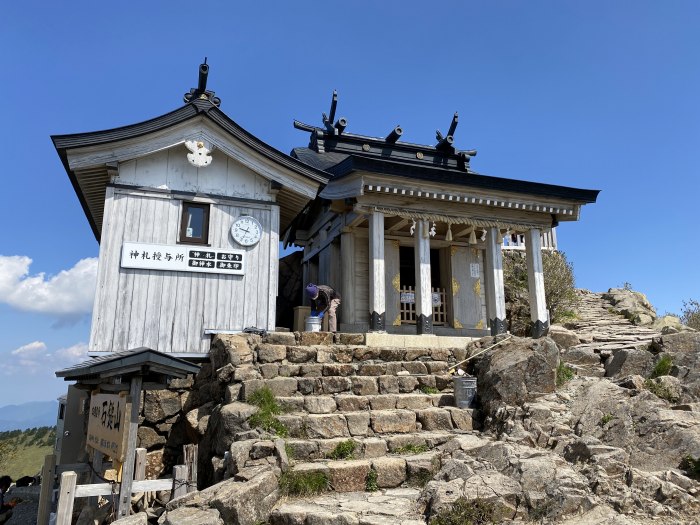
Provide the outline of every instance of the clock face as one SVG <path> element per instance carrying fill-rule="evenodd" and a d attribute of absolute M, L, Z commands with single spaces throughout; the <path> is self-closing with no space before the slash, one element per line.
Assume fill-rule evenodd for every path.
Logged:
<path fill-rule="evenodd" d="M 231 234 L 234 240 L 239 244 L 243 246 L 250 246 L 254 245 L 260 241 L 262 234 L 262 227 L 258 220 L 251 216 L 242 216 L 235 220 L 231 227 Z"/>

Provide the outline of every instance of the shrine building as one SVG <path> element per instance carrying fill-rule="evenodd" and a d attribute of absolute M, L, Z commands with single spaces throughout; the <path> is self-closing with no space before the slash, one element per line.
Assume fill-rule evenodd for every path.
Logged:
<path fill-rule="evenodd" d="M 548 323 L 540 250 L 556 247 L 555 225 L 579 219 L 582 205 L 595 202 L 598 191 L 481 175 L 469 168 L 474 150 L 457 150 L 454 144 L 457 114 L 445 135 L 438 133 L 436 145 L 420 145 L 401 141 L 402 131 L 397 125 L 384 139 L 348 133 L 346 119 L 335 119 L 337 95 L 321 127 L 294 122 L 296 127 L 310 134 L 309 145 L 286 155 L 241 128 L 219 108 L 220 100 L 206 88 L 208 65 L 201 64 L 199 85 L 185 95 L 185 104 L 177 110 L 144 122 L 108 130 L 51 137 L 100 247 L 97 283 L 89 347 L 91 352 L 113 352 L 142 347 L 192 357 L 207 353 L 213 333 L 237 333 L 248 327 L 275 330 L 280 242 L 303 247 L 303 281 L 329 284 L 341 292 L 340 331 L 477 336 L 505 331 L 505 308 L 501 249 L 505 245 L 526 250 L 534 337 L 546 334 Z"/>

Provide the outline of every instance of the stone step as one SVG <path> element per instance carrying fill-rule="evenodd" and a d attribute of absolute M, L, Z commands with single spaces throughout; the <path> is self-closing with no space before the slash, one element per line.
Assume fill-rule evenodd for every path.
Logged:
<path fill-rule="evenodd" d="M 466 357 L 466 348 L 418 348 L 370 347 L 358 345 L 334 345 L 291 346 L 276 344 L 260 344 L 257 351 L 257 363 L 280 363 L 285 362 L 291 364 L 326 363 L 345 363 L 375 361 L 383 362 L 408 361 L 460 361 Z"/>
<path fill-rule="evenodd" d="M 453 430 L 472 431 L 474 409 L 460 409 L 456 407 L 432 407 L 423 409 L 369 410 L 328 414 L 315 414 L 297 413 L 278 415 L 278 420 L 287 427 L 290 437 L 305 439 L 325 439 L 373 436 L 387 434 L 407 434 L 422 430 L 429 431 L 446 431 Z"/>
<path fill-rule="evenodd" d="M 368 476 L 372 470 L 376 473 L 376 487 L 383 489 L 394 488 L 404 486 L 423 487 L 439 470 L 441 466 L 441 453 L 437 451 L 431 451 L 420 454 L 401 456 L 387 456 L 369 459 L 351 460 L 319 460 L 312 462 L 296 463 L 285 474 L 291 478 L 312 474 L 323 474 L 328 478 L 329 488 L 335 492 L 358 492 L 366 489 Z"/>
<path fill-rule="evenodd" d="M 270 379 L 278 376 L 287 377 L 359 376 L 406 375 L 445 374 L 450 366 L 447 361 L 403 361 L 383 362 L 372 360 L 367 362 L 337 363 L 307 363 L 303 364 L 277 363 L 267 363 L 259 364 L 258 368 L 263 378 Z"/>
<path fill-rule="evenodd" d="M 415 393 L 410 393 L 402 394 L 394 394 L 372 395 L 364 396 L 351 394 L 294 396 L 276 398 L 286 412 L 304 412 L 312 414 L 319 414 L 339 412 L 350 412 L 367 410 L 404 409 L 422 409 L 434 407 L 455 406 L 454 394 L 448 393 L 433 394 Z"/>
<path fill-rule="evenodd" d="M 269 379 L 250 379 L 242 381 L 242 397 L 246 400 L 251 393 L 265 386 L 269 387 L 276 397 L 290 397 L 298 394 L 305 395 L 326 395 L 346 393 L 357 395 L 395 394 L 402 393 L 417 393 L 425 391 L 451 392 L 453 387 L 453 376 L 449 375 L 426 374 L 415 376 L 411 375 L 399 376 L 388 375 L 376 376 L 349 376 L 299 377 L 277 377 Z"/>
<path fill-rule="evenodd" d="M 380 489 L 375 492 L 348 492 L 340 494 L 334 493 L 306 498 L 299 498 L 285 501 L 272 512 L 269 521 L 270 525 L 335 525 L 342 524 L 365 525 L 425 525 L 426 522 L 422 515 L 422 506 L 417 503 L 421 491 L 416 488 L 399 488 L 395 489 Z"/>
<path fill-rule="evenodd" d="M 441 431 L 431 432 L 425 431 L 413 433 L 385 435 L 373 437 L 361 437 L 322 439 L 309 439 L 291 438 L 286 440 L 285 445 L 289 460 L 307 462 L 322 459 L 328 459 L 339 446 L 346 446 L 349 441 L 355 444 L 351 459 L 368 459 L 385 456 L 390 454 L 403 455 L 413 452 L 431 450 L 449 441 L 457 434 L 463 434 L 463 432 L 447 431 Z"/>

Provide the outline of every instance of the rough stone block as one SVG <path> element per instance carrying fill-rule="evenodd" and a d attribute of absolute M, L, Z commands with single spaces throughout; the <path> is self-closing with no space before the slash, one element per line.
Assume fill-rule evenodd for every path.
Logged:
<path fill-rule="evenodd" d="M 454 428 L 465 431 L 469 431 L 473 430 L 473 409 L 462 409 L 455 407 L 447 407 L 446 409 L 450 414 Z"/>
<path fill-rule="evenodd" d="M 402 368 L 412 374 L 424 374 L 428 373 L 428 368 L 425 363 L 418 361 L 408 361 L 402 363 Z"/>
<path fill-rule="evenodd" d="M 427 368 L 427 372 L 431 374 L 445 374 L 448 369 L 448 365 L 446 362 L 436 361 L 430 361 L 425 363 Z"/>
<path fill-rule="evenodd" d="M 386 411 L 372 412 L 371 417 L 371 425 L 373 430 L 378 433 L 407 433 L 416 431 L 416 412 L 405 410 L 397 410 L 395 411 Z"/>
<path fill-rule="evenodd" d="M 370 469 L 370 462 L 361 460 L 353 460 L 349 461 L 332 461 L 328 463 L 329 480 L 333 488 L 336 492 L 359 492 L 365 490 L 366 479 Z"/>
<path fill-rule="evenodd" d="M 281 345 L 294 346 L 296 343 L 295 334 L 292 332 L 268 332 L 262 339 L 263 343 L 277 345 Z"/>
<path fill-rule="evenodd" d="M 289 397 L 281 397 L 277 399 L 282 408 L 283 412 L 301 412 L 304 408 L 305 398 L 302 396 L 297 396 L 296 395 Z"/>
<path fill-rule="evenodd" d="M 428 375 L 424 376 L 420 376 L 417 378 L 419 383 L 420 388 L 421 387 L 432 388 L 436 388 L 436 384 L 435 377 L 434 375 Z"/>
<path fill-rule="evenodd" d="M 164 513 L 161 523 L 164 525 L 223 525 L 224 523 L 218 510 L 209 508 L 187 507 L 181 507 Z M 143 514 L 144 518 L 143 525 L 147 524 L 146 513 L 139 513 L 138 515 Z M 118 520 L 116 523 L 121 525 L 122 520 Z M 137 522 L 130 522 L 130 525 L 136 525 Z M 126 521 L 123 525 L 127 525 Z"/>
<path fill-rule="evenodd" d="M 225 523 L 255 524 L 266 519 L 272 508 L 279 498 L 278 483 L 274 473 L 267 471 L 244 483 L 237 483 L 229 480 L 222 482 L 214 493 L 214 497 L 210 500 L 209 505 L 218 510 Z"/>
<path fill-rule="evenodd" d="M 379 358 L 383 361 L 387 362 L 394 361 L 402 361 L 405 359 L 406 351 L 404 348 L 394 348 L 390 347 L 388 348 L 381 348 Z"/>
<path fill-rule="evenodd" d="M 288 430 L 290 437 L 299 438 L 303 438 L 307 437 L 306 435 L 303 418 L 301 416 L 289 415 L 280 415 L 276 417 Z"/>
<path fill-rule="evenodd" d="M 137 446 L 143 448 L 150 449 L 156 446 L 160 445 L 165 444 L 166 438 L 158 434 L 156 431 L 149 427 L 143 426 L 139 426 L 137 433 Z"/>
<path fill-rule="evenodd" d="M 439 390 L 444 390 L 452 388 L 453 383 L 453 379 L 451 375 L 435 375 L 435 387 Z"/>
<path fill-rule="evenodd" d="M 300 365 L 280 364 L 278 370 L 278 375 L 286 377 L 298 376 L 300 371 Z"/>
<path fill-rule="evenodd" d="M 359 369 L 358 374 L 364 376 L 378 376 L 382 375 L 386 373 L 386 364 L 380 363 L 372 363 L 368 364 L 362 364 Z"/>
<path fill-rule="evenodd" d="M 429 356 L 430 352 L 429 348 L 406 348 L 404 358 L 407 361 L 413 361 L 422 357 Z"/>
<path fill-rule="evenodd" d="M 366 458 L 377 458 L 386 456 L 387 452 L 387 444 L 383 439 L 379 438 L 365 438 L 362 443 L 363 444 L 364 456 Z"/>
<path fill-rule="evenodd" d="M 366 396 L 369 402 L 372 410 L 392 410 L 396 408 L 398 396 L 394 395 L 375 395 L 371 396 Z"/>
<path fill-rule="evenodd" d="M 350 364 L 345 364 L 335 363 L 333 364 L 327 364 L 323 365 L 323 376 L 341 376 L 345 377 L 350 376 L 355 374 L 355 368 Z"/>
<path fill-rule="evenodd" d="M 327 415 L 309 415 L 304 419 L 306 431 L 309 438 L 316 438 L 327 439 L 337 437 L 350 437 L 347 422 L 344 416 L 339 414 L 329 414 Z"/>
<path fill-rule="evenodd" d="M 304 407 L 306 411 L 312 414 L 328 414 L 336 411 L 336 404 L 335 399 L 331 397 L 313 396 L 305 397 L 304 403 Z"/>
<path fill-rule="evenodd" d="M 297 380 L 297 387 L 299 392 L 303 395 L 310 395 L 316 393 L 321 393 L 322 389 L 321 386 L 320 379 L 315 378 L 311 377 L 299 377 Z"/>
<path fill-rule="evenodd" d="M 354 350 L 352 347 L 335 347 L 333 353 L 333 357 L 336 362 L 341 363 L 352 363 L 353 360 Z"/>
<path fill-rule="evenodd" d="M 360 396 L 365 396 L 379 393 L 377 379 L 370 377 L 363 377 L 355 376 L 351 378 L 352 390 L 353 394 Z"/>
<path fill-rule="evenodd" d="M 440 469 L 440 461 L 438 452 L 428 452 L 423 454 L 406 457 L 406 473 L 408 479 L 418 484 L 423 485 L 429 481 Z"/>
<path fill-rule="evenodd" d="M 378 378 L 378 382 L 379 390 L 380 394 L 399 394 L 399 384 L 398 377 L 394 376 L 385 375 Z"/>
<path fill-rule="evenodd" d="M 251 365 L 246 365 L 235 368 L 233 375 L 233 380 L 238 381 L 244 381 L 257 379 L 261 379 L 261 375 L 256 368 Z"/>
<path fill-rule="evenodd" d="M 413 392 L 418 389 L 419 385 L 418 377 L 408 376 L 398 376 L 399 392 L 402 393 L 409 393 Z"/>
<path fill-rule="evenodd" d="M 286 440 L 286 447 L 289 452 L 289 459 L 299 461 L 307 461 L 320 458 L 322 456 L 319 451 L 319 443 L 311 440 L 293 439 Z"/>
<path fill-rule="evenodd" d="M 439 407 L 455 407 L 456 403 L 454 396 L 454 394 L 436 394 L 430 396 L 433 401 L 433 405 Z"/>
<path fill-rule="evenodd" d="M 323 374 L 323 364 L 306 364 L 304 365 L 300 365 L 299 375 L 303 377 L 321 377 Z"/>
<path fill-rule="evenodd" d="M 287 360 L 292 363 L 303 363 L 313 361 L 315 361 L 316 357 L 316 349 L 310 348 L 303 346 L 288 346 L 287 349 Z"/>
<path fill-rule="evenodd" d="M 263 441 L 259 441 L 253 444 L 250 454 L 252 459 L 259 459 L 268 457 L 274 455 L 275 451 L 275 446 L 273 441 L 269 440 L 265 440 Z"/>
<path fill-rule="evenodd" d="M 372 467 L 377 473 L 377 485 L 381 488 L 392 488 L 400 486 L 406 479 L 406 462 L 404 458 L 384 457 L 380 458 L 376 458 L 372 460 Z"/>
<path fill-rule="evenodd" d="M 345 414 L 349 432 L 353 436 L 366 436 L 369 430 L 370 417 L 369 412 L 354 412 Z"/>
<path fill-rule="evenodd" d="M 335 399 L 337 406 L 337 410 L 345 412 L 350 412 L 368 410 L 369 408 L 369 401 L 367 397 L 358 395 L 338 395 Z"/>
<path fill-rule="evenodd" d="M 403 368 L 403 362 L 390 362 L 386 364 L 386 370 L 385 375 L 389 375 L 394 376 L 401 374 L 405 374 L 407 373 Z"/>
<path fill-rule="evenodd" d="M 423 394 L 409 394 L 405 395 L 401 395 L 397 396 L 396 409 L 409 409 L 413 410 L 418 409 L 425 409 L 432 406 L 432 400 L 431 396 Z"/>
<path fill-rule="evenodd" d="M 338 343 L 346 345 L 365 345 L 365 335 L 362 333 L 337 333 Z"/>
<path fill-rule="evenodd" d="M 181 410 L 180 395 L 176 392 L 165 390 L 149 390 L 145 392 L 143 413 L 145 420 L 151 423 L 156 423 L 176 414 Z"/>
<path fill-rule="evenodd" d="M 264 387 L 265 385 L 265 381 L 261 379 L 250 379 L 242 382 L 241 396 L 244 400 L 248 400 L 253 393 L 254 392 Z"/>
<path fill-rule="evenodd" d="M 169 389 L 191 389 L 194 383 L 194 379 L 192 375 L 188 375 L 187 377 L 183 378 L 174 378 L 170 380 L 169 385 Z"/>
<path fill-rule="evenodd" d="M 421 423 L 423 430 L 431 431 L 436 430 L 453 430 L 452 418 L 450 414 L 447 410 L 439 408 L 429 408 L 422 410 L 417 410 L 416 412 L 417 420 Z"/>
<path fill-rule="evenodd" d="M 264 380 L 265 379 L 271 379 L 279 375 L 279 365 L 276 363 L 268 363 L 260 365 L 259 370 Z"/>
<path fill-rule="evenodd" d="M 355 361 L 364 361 L 378 359 L 380 352 L 379 348 L 373 347 L 364 347 L 360 347 L 354 348 L 353 353 Z"/>
<path fill-rule="evenodd" d="M 290 396 L 297 392 L 297 378 L 277 377 L 266 381 L 265 382 L 266 386 L 270 388 L 270 389 L 276 397 L 281 397 Z"/>
<path fill-rule="evenodd" d="M 225 464 L 226 471 L 229 477 L 236 475 L 239 471 L 243 469 L 250 458 L 250 454 L 253 446 L 254 441 L 247 440 L 245 441 L 237 441 L 232 443 L 229 450 L 230 453 Z"/>
<path fill-rule="evenodd" d="M 217 369 L 229 363 L 235 366 L 252 363 L 253 359 L 253 351 L 249 344 L 249 339 L 245 336 L 230 334 L 217 334 L 212 340 L 210 352 L 209 356 L 213 369 Z"/>
<path fill-rule="evenodd" d="M 352 383 L 349 377 L 340 377 L 334 376 L 336 377 L 325 377 L 321 378 L 322 390 L 324 394 L 332 394 L 350 391 L 352 387 Z"/>
<path fill-rule="evenodd" d="M 235 401 L 239 399 L 239 396 L 242 388 L 242 384 L 237 383 L 231 384 L 226 386 L 224 390 L 224 403 L 228 404 Z"/>
<path fill-rule="evenodd" d="M 391 436 L 387 437 L 387 445 L 390 452 L 395 452 L 399 449 L 405 448 L 407 446 L 420 446 L 418 447 L 426 446 L 426 440 L 419 434 L 417 435 L 401 435 Z"/>
<path fill-rule="evenodd" d="M 300 346 L 307 346 L 322 345 L 327 346 L 333 344 L 333 333 L 329 332 L 300 332 L 300 336 L 299 341 Z"/>
<path fill-rule="evenodd" d="M 258 353 L 258 361 L 261 363 L 279 362 L 285 359 L 287 355 L 287 347 L 283 345 L 267 344 L 262 344 L 257 347 Z"/>

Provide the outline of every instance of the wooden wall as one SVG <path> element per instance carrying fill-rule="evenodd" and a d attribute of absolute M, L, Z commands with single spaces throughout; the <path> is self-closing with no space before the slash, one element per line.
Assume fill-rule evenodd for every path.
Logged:
<path fill-rule="evenodd" d="M 242 276 L 214 274 L 127 269 L 120 267 L 120 254 L 123 241 L 176 245 L 179 232 L 182 199 L 169 193 L 155 193 L 142 190 L 108 187 L 106 198 L 97 285 L 90 344 L 90 351 L 119 351 L 144 346 L 165 352 L 208 352 L 210 336 L 204 336 L 204 329 L 237 330 L 252 326 L 268 329 L 274 329 L 275 299 L 277 291 L 279 207 L 275 204 L 235 202 L 229 199 L 211 199 L 209 241 L 212 248 L 232 248 L 246 251 L 246 273 Z M 194 186 L 190 186 L 189 191 L 213 190 L 215 186 L 231 195 L 260 200 L 272 200 L 266 180 L 224 157 L 215 159 L 209 169 L 193 170 L 212 175 Z M 125 172 L 120 171 L 119 182 L 128 181 L 143 186 L 145 182 L 144 173 L 150 177 L 147 183 L 159 186 L 173 184 L 180 169 L 182 152 L 172 155 L 165 151 L 127 164 Z M 229 232 L 233 220 L 240 215 L 252 215 L 260 221 L 264 231 L 261 241 L 253 247 L 243 248 L 232 241 Z M 219 172 L 213 170 L 219 164 Z"/>

